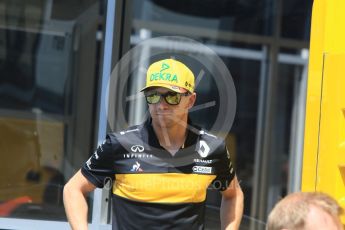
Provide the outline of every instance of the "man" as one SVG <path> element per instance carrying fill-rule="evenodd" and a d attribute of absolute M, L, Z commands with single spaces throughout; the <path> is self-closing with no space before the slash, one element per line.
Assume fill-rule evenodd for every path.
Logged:
<path fill-rule="evenodd" d="M 307 193 L 298 192 L 289 195 L 277 203 L 269 215 L 267 226 L 267 230 L 342 230 L 343 227 L 340 221 L 339 215 L 343 212 L 341 208 L 334 199 L 327 195 L 322 193 Z"/>
<path fill-rule="evenodd" d="M 87 206 L 84 196 L 98 187 L 102 188 L 107 178 L 113 179 L 113 229 L 204 229 L 204 210 L 207 187 L 212 183 L 213 187 L 220 190 L 222 194 L 221 213 L 221 221 L 222 229 L 238 229 L 241 220 L 243 209 L 243 194 L 235 175 L 224 141 L 192 125 L 188 116 L 188 111 L 194 104 L 196 97 L 194 90 L 194 76 L 191 70 L 181 62 L 171 59 L 165 59 L 152 64 L 147 71 L 146 85 L 143 91 L 149 108 L 150 118 L 143 124 L 135 126 L 121 132 L 108 134 L 105 141 L 78 172 L 69 180 L 64 189 L 64 204 L 68 219 L 73 229 L 87 229 Z"/>

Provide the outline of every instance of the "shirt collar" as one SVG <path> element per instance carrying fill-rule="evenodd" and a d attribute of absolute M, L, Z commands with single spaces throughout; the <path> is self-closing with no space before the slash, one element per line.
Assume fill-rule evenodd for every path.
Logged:
<path fill-rule="evenodd" d="M 144 127 L 147 132 L 145 133 L 143 137 L 150 147 L 151 146 L 155 148 L 162 148 L 160 144 L 159 143 L 158 139 L 152 125 L 152 118 L 150 117 L 144 122 Z M 184 144 L 184 148 L 191 146 L 196 144 L 200 129 L 200 128 L 194 125 L 190 119 L 191 118 L 188 118 L 187 125 L 187 136 Z"/>

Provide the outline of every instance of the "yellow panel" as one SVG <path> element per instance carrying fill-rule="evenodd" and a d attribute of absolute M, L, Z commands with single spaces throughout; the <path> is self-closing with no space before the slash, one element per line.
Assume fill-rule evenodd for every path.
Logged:
<path fill-rule="evenodd" d="M 326 54 L 325 57 L 322 98 L 321 109 L 319 155 L 317 169 L 317 175 L 316 190 L 324 192 L 329 194 L 335 198 L 345 209 L 345 147 L 345 118 L 344 114 L 345 108 L 345 79 L 344 75 L 345 53 L 343 54 Z"/>
<path fill-rule="evenodd" d="M 313 6 L 312 23 L 310 47 L 310 52 L 308 76 L 308 82 L 306 106 L 306 116 L 305 125 L 303 167 L 302 182 L 302 191 L 314 191 L 315 189 L 316 172 L 317 152 L 319 129 L 320 103 L 321 97 L 322 70 L 323 62 L 323 55 L 325 35 L 325 21 L 326 13 L 325 9 L 326 3 L 322 0 L 315 0 Z"/>
<path fill-rule="evenodd" d="M 308 80 L 308 84 L 305 127 L 303 168 L 302 179 L 302 191 L 313 191 L 317 190 L 317 184 L 320 180 L 317 176 L 316 172 L 318 153 L 318 146 L 322 144 L 323 140 L 319 139 L 319 130 L 320 118 L 323 114 L 320 115 L 323 63 L 325 54 L 330 54 L 345 53 L 345 0 L 315 0 L 313 4 L 312 25 L 311 31 L 310 52 Z M 337 75 L 334 76 L 335 82 L 339 83 L 344 76 L 338 75 L 345 72 L 342 68 Z M 334 64 L 327 64 L 330 69 L 335 68 Z M 332 100 L 340 100 L 340 97 L 330 99 Z M 330 93 L 324 90 L 323 93 L 328 94 Z M 322 127 L 327 126 L 326 124 L 321 124 Z M 342 110 L 343 118 L 345 112 Z M 336 97 L 339 95 L 330 95 Z M 329 122 L 323 119 L 323 122 Z M 339 167 L 337 172 L 339 175 Z M 329 133 L 327 135 L 333 135 Z M 324 100 L 324 95 L 322 97 Z"/>
<path fill-rule="evenodd" d="M 320 191 L 328 193 L 338 201 L 345 208 L 345 89 L 345 79 L 344 75 L 345 57 L 345 0 L 315 0 L 313 4 L 313 10 L 310 49 L 306 114 L 305 128 L 304 151 L 302 182 L 302 191 Z M 345 223 L 345 216 L 342 216 L 342 222 Z"/>
<path fill-rule="evenodd" d="M 326 36 L 325 43 L 325 52 L 330 53 L 345 53 L 345 42 L 344 44 L 345 38 L 345 14 L 344 16 L 345 8 L 345 0 L 326 0 L 326 23 L 325 32 Z"/>

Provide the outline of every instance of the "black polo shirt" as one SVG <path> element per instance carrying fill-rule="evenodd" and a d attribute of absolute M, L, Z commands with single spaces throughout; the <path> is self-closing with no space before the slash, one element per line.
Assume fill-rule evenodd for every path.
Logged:
<path fill-rule="evenodd" d="M 207 189 L 210 185 L 213 189 L 225 190 L 235 176 L 231 161 L 225 145 L 224 141 L 190 124 L 188 126 L 187 138 L 183 148 L 179 149 L 173 157 L 167 150 L 161 147 L 149 119 L 144 124 L 132 127 L 121 132 L 107 134 L 106 139 L 84 165 L 81 170 L 84 176 L 97 187 L 102 188 L 107 180 L 112 180 L 113 206 L 113 229 L 189 229 L 204 229 L 204 208 Z"/>

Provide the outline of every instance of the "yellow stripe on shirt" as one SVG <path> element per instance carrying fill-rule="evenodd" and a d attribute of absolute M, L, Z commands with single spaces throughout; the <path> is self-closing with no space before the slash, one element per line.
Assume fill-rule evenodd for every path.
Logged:
<path fill-rule="evenodd" d="M 215 175 L 172 173 L 165 173 L 161 174 L 155 173 L 144 173 L 140 174 L 115 174 L 115 182 L 113 186 L 113 193 L 121 197 L 136 201 L 158 203 L 196 203 L 205 201 L 207 188 L 216 177 Z"/>

